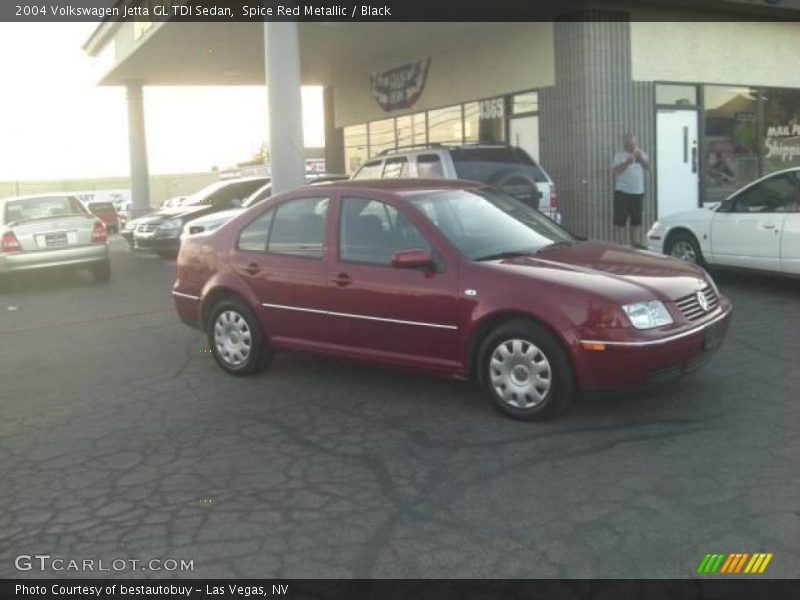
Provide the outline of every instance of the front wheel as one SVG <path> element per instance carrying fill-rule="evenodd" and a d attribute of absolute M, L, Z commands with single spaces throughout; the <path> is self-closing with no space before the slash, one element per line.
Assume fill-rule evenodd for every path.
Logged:
<path fill-rule="evenodd" d="M 259 323 L 247 305 L 239 299 L 229 298 L 221 301 L 215 305 L 208 320 L 207 329 L 208 340 L 214 359 L 221 368 L 230 374 L 238 376 L 246 376 L 256 374 L 271 356 L 270 349 L 266 347 Z"/>
<path fill-rule="evenodd" d="M 574 391 L 574 384 L 570 362 L 560 342 L 546 329 L 533 321 L 517 320 L 498 327 L 482 343 L 479 355 L 479 377 L 482 388 L 496 409 L 505 415 L 518 420 L 533 421 L 542 420 L 563 409 L 571 402 Z"/>
<path fill-rule="evenodd" d="M 665 253 L 671 256 L 690 263 L 703 266 L 704 262 L 703 256 L 696 239 L 692 234 L 685 232 L 678 232 L 668 239 L 665 249 Z"/>

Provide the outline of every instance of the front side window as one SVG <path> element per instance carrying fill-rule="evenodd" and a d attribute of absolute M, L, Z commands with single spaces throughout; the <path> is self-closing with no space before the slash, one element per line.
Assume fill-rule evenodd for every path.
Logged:
<path fill-rule="evenodd" d="M 767 179 L 745 190 L 732 198 L 731 208 L 733 212 L 767 213 L 778 212 L 785 212 L 789 210 L 793 210 L 798 201 L 799 189 L 797 179 L 788 175 L 779 175 Z"/>
<path fill-rule="evenodd" d="M 274 213 L 274 209 L 270 209 L 263 213 L 243 229 L 239 236 L 237 247 L 241 250 L 255 252 L 265 252 L 267 247 L 267 239 L 272 219 Z"/>
<path fill-rule="evenodd" d="M 339 258 L 344 261 L 374 264 L 389 266 L 394 253 L 402 250 L 423 249 L 430 252 L 430 245 L 417 228 L 392 206 L 376 200 L 357 198 L 342 198 L 339 239 Z"/>
<path fill-rule="evenodd" d="M 408 160 L 404 157 L 400 158 L 394 158 L 386 160 L 383 171 L 383 178 L 403 178 L 408 176 Z"/>
<path fill-rule="evenodd" d="M 321 258 L 323 251 L 325 224 L 329 202 L 329 198 L 297 198 L 284 202 L 277 207 L 267 244 L 267 252 L 275 254 L 312 258 Z"/>
<path fill-rule="evenodd" d="M 533 253 L 553 244 L 570 243 L 576 241 L 572 235 L 554 222 L 518 200 L 500 192 L 484 188 L 478 189 L 446 191 L 422 194 L 410 197 L 409 201 L 427 217 L 463 255 L 472 260 L 484 260 L 504 254 Z"/>
<path fill-rule="evenodd" d="M 382 160 L 375 160 L 364 164 L 353 177 L 354 180 L 367 179 L 378 179 L 381 177 L 382 169 Z"/>

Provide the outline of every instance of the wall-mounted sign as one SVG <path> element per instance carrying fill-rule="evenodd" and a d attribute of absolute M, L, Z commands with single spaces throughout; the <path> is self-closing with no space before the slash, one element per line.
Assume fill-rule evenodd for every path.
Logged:
<path fill-rule="evenodd" d="M 788 123 L 784 125 L 769 126 L 767 129 L 765 143 L 767 152 L 765 158 L 768 159 L 778 159 L 784 162 L 793 162 L 800 159 L 800 123 Z"/>
<path fill-rule="evenodd" d="M 411 107 L 419 98 L 425 86 L 431 59 L 429 57 L 424 59 L 381 72 L 372 73 L 370 76 L 372 96 L 384 111 L 388 112 Z"/>

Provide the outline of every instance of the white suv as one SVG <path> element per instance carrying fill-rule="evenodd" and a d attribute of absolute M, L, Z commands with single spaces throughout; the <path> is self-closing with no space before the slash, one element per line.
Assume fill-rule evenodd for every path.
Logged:
<path fill-rule="evenodd" d="M 528 204 L 554 220 L 559 221 L 558 202 L 555 186 L 547 173 L 523 149 L 503 144 L 479 144 L 458 145 L 428 144 L 384 151 L 374 158 L 365 161 L 353 175 L 352 179 L 421 178 L 437 178 L 471 180 L 490 184 Z"/>

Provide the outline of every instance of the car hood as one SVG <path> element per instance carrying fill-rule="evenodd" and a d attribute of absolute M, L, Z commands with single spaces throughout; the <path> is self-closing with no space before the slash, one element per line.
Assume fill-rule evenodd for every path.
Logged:
<path fill-rule="evenodd" d="M 573 288 L 579 287 L 590 293 L 597 294 L 612 300 L 626 302 L 655 299 L 670 301 L 689 295 L 707 286 L 708 282 L 702 269 L 694 265 L 664 255 L 598 242 L 582 242 L 569 246 L 559 247 L 536 254 L 492 262 L 493 266 L 520 275 L 544 279 Z"/>
<path fill-rule="evenodd" d="M 173 219 L 180 219 L 184 221 L 191 219 L 193 215 L 199 216 L 204 214 L 212 207 L 205 205 L 187 207 L 187 206 L 164 209 L 155 212 L 140 218 L 135 221 L 138 223 L 153 223 Z"/>
<path fill-rule="evenodd" d="M 661 217 L 657 220 L 661 223 L 667 223 L 671 224 L 676 223 L 703 222 L 709 222 L 715 213 L 716 206 L 710 206 L 672 214 Z"/>
<path fill-rule="evenodd" d="M 233 208 L 194 218 L 190 218 L 188 222 L 194 225 L 201 225 L 205 226 L 211 224 L 228 221 L 242 212 L 245 208 Z"/>

